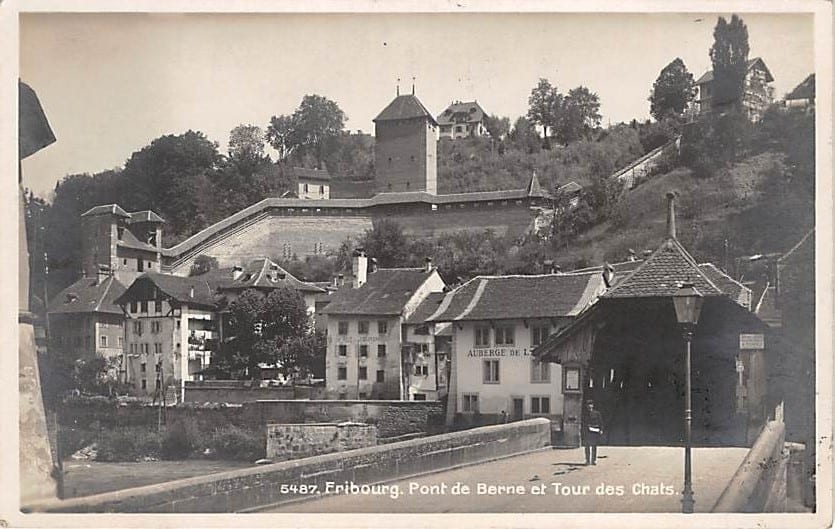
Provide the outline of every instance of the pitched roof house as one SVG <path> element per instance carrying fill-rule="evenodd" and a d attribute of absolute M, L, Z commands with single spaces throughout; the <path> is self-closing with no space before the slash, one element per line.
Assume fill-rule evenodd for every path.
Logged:
<path fill-rule="evenodd" d="M 746 72 L 741 103 L 751 121 L 758 121 L 766 109 L 773 101 L 773 88 L 770 84 L 775 80 L 762 58 L 757 57 L 746 61 Z M 708 70 L 695 83 L 697 88 L 696 103 L 699 113 L 705 113 L 720 110 L 734 101 L 718 101 L 716 91 L 713 70 Z"/>
<path fill-rule="evenodd" d="M 437 118 L 441 138 L 446 138 L 455 139 L 467 137 L 475 137 L 482 136 L 487 133 L 486 124 L 487 114 L 477 101 L 463 102 L 457 101 L 450 104 Z"/>

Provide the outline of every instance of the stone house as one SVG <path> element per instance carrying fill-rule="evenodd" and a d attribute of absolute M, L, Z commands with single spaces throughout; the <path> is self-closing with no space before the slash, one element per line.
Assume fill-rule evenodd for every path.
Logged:
<path fill-rule="evenodd" d="M 477 101 L 463 102 L 459 101 L 455 101 L 448 106 L 441 114 L 437 116 L 437 121 L 439 125 L 439 137 L 443 138 L 456 139 L 470 137 L 480 137 L 487 134 L 486 120 L 488 116 Z"/>
<path fill-rule="evenodd" d="M 404 343 L 402 347 L 404 368 L 408 376 L 408 400 L 440 400 L 447 396 L 452 336 L 452 329 L 450 323 L 437 323 L 427 321 L 429 317 L 437 311 L 445 297 L 445 292 L 432 292 L 424 300 L 405 321 L 403 328 Z"/>
<path fill-rule="evenodd" d="M 351 283 L 331 295 L 331 302 L 321 311 L 327 318 L 326 391 L 330 398 L 406 400 L 409 395 L 409 376 L 401 347 L 406 342 L 404 334 L 407 320 L 430 293 L 443 291 L 445 284 L 430 260 L 425 268 L 406 268 L 378 269 L 372 260 L 370 264 L 364 250 L 356 250 L 353 257 L 353 277 Z"/>
<path fill-rule="evenodd" d="M 330 176 L 327 170 L 300 168 L 302 167 L 293 167 L 293 173 L 297 181 L 296 188 L 297 186 L 296 194 L 299 199 L 330 199 Z"/>
<path fill-rule="evenodd" d="M 561 422 L 564 391 L 576 391 L 576 381 L 567 377 L 560 366 L 534 357 L 532 353 L 550 334 L 565 326 L 594 302 L 604 290 L 604 280 L 600 272 L 577 274 L 558 274 L 495 276 L 478 276 L 448 294 L 437 310 L 427 321 L 436 323 L 447 322 L 452 325 L 452 360 L 448 406 L 448 420 L 455 422 L 496 422 L 542 416 L 552 419 L 556 429 Z"/>

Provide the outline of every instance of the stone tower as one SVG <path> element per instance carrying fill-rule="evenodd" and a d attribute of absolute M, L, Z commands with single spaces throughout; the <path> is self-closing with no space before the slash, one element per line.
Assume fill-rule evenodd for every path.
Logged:
<path fill-rule="evenodd" d="M 414 88 L 411 94 L 397 96 L 375 119 L 375 193 L 421 191 L 437 194 L 437 138 L 438 124 L 432 115 L 414 94 Z"/>

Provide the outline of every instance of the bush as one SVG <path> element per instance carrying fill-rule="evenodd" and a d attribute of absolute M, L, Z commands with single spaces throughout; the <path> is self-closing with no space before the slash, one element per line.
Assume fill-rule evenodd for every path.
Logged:
<path fill-rule="evenodd" d="M 171 460 L 186 459 L 198 446 L 198 435 L 194 426 L 181 421 L 179 421 L 166 428 L 161 440 L 160 449 L 160 455 L 162 459 Z"/>
<path fill-rule="evenodd" d="M 254 461 L 266 457 L 266 440 L 265 436 L 256 432 L 240 428 L 236 426 L 226 426 L 213 432 L 208 442 L 214 458 L 220 459 Z"/>
<path fill-rule="evenodd" d="M 97 461 L 115 462 L 136 461 L 146 457 L 159 457 L 161 445 L 159 433 L 142 428 L 120 428 L 112 430 L 103 431 L 97 441 Z"/>

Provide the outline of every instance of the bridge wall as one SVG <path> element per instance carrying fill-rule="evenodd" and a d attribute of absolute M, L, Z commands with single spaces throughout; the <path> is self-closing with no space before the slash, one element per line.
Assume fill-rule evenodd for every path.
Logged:
<path fill-rule="evenodd" d="M 546 418 L 536 419 L 486 427 L 325 455 L 191 478 L 69 500 L 45 502 L 24 507 L 23 512 L 123 512 L 128 513 L 151 512 L 174 513 L 236 512 L 256 509 L 311 497 L 309 492 L 281 490 L 281 486 L 295 485 L 316 486 L 319 491 L 324 490 L 327 483 L 342 484 L 347 481 L 360 485 L 390 481 L 538 450 L 548 446 L 550 441 L 550 423 Z"/>

